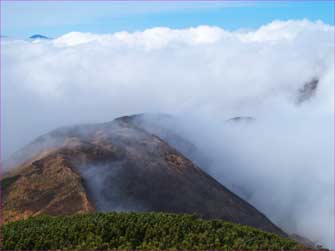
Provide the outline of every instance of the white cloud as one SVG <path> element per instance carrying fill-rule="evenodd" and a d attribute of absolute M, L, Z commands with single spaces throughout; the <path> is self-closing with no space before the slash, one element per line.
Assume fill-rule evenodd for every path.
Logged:
<path fill-rule="evenodd" d="M 54 40 L 53 44 L 58 47 L 74 46 L 93 42 L 100 43 L 104 45 L 114 45 L 115 48 L 125 46 L 133 48 L 135 47 L 148 50 L 155 49 L 160 49 L 176 44 L 187 45 L 208 44 L 218 42 L 225 35 L 229 36 L 231 34 L 218 27 L 204 26 L 197 26 L 199 27 L 177 30 L 172 29 L 165 27 L 157 27 L 138 32 L 130 33 L 125 31 L 112 34 L 98 35 L 89 33 L 73 32 L 64 35 Z"/>
<path fill-rule="evenodd" d="M 316 34 L 326 32 L 332 32 L 333 27 L 326 25 L 321 21 L 319 21 L 312 23 L 306 19 L 303 20 L 298 22 L 296 21 L 283 21 L 277 20 L 267 25 L 262 26 L 257 30 L 253 32 L 250 32 L 246 34 L 242 34 L 240 38 L 243 40 L 248 41 L 268 42 L 272 41 L 275 42 L 284 40 L 291 41 L 299 37 L 304 38 L 305 33 L 308 37 L 312 31 Z"/>
<path fill-rule="evenodd" d="M 108 121 L 120 115 L 148 112 L 160 112 L 176 114 L 187 118 L 190 136 L 207 150 L 213 161 L 210 171 L 214 176 L 230 185 L 239 181 L 251 194 L 251 201 L 285 229 L 295 231 L 330 247 L 333 235 L 333 115 L 334 52 L 333 27 L 320 22 L 300 21 L 275 21 L 254 31 L 243 31 L 230 32 L 218 27 L 204 26 L 178 30 L 160 27 L 134 33 L 122 32 L 101 35 L 73 32 L 52 40 L 36 42 L 24 41 L 5 41 L 2 49 L 3 149 L 5 157 L 37 136 L 59 126 L 77 123 Z M 300 105 L 296 102 L 299 91 L 305 83 L 315 77 L 319 79 L 318 87 L 313 97 Z M 257 122 L 250 126 L 229 128 L 222 126 L 226 118 L 241 115 L 256 116 Z M 222 168 L 223 156 L 230 162 L 232 169 Z"/>

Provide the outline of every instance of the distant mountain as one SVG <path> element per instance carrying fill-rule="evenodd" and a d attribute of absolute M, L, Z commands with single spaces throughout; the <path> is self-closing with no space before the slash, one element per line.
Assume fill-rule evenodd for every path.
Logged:
<path fill-rule="evenodd" d="M 305 82 L 304 84 L 298 91 L 296 102 L 298 104 L 304 103 L 305 102 L 311 99 L 316 93 L 317 89 L 319 85 L 319 80 L 316 76 L 309 81 Z"/>
<path fill-rule="evenodd" d="M 29 37 L 31 39 L 51 39 L 48 37 L 43 35 L 37 34 L 35 34 Z"/>
<path fill-rule="evenodd" d="M 234 117 L 227 120 L 227 122 L 252 122 L 256 119 L 254 117 L 248 116 L 237 116 L 239 117 Z"/>
<path fill-rule="evenodd" d="M 140 115 L 122 117 L 107 123 L 60 128 L 40 137 L 13 157 L 16 161 L 10 162 L 15 166 L 6 172 L 2 180 L 3 198 L 3 205 L 2 210 L 4 223 L 41 214 L 56 215 L 62 215 L 100 211 L 128 211 L 186 213 L 195 213 L 205 218 L 218 219 L 251 226 L 286 237 L 287 235 L 254 207 L 230 191 L 177 150 L 157 135 L 148 131 L 137 122 Z M 175 136 L 174 140 L 181 142 L 192 149 L 192 145 Z"/>

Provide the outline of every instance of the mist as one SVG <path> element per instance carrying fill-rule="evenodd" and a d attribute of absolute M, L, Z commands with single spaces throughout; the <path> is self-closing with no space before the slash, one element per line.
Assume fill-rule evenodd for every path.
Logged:
<path fill-rule="evenodd" d="M 118 162 L 114 162 L 107 165 L 101 165 L 95 166 L 91 165 L 85 166 L 80 166 L 76 169 L 81 175 L 84 180 L 89 196 L 93 199 L 94 207 L 99 211 L 106 212 L 115 211 L 119 212 L 138 211 L 144 211 L 149 210 L 141 202 L 129 197 L 120 191 L 119 185 L 118 174 L 122 167 L 122 163 Z M 114 191 L 111 194 L 110 191 Z"/>
<path fill-rule="evenodd" d="M 2 147 L 2 154 L 5 159 L 35 138 L 57 127 L 82 123 L 107 122 L 119 116 L 140 113 L 166 113 L 174 115 L 178 120 L 172 127 L 181 135 L 193 143 L 206 158 L 196 160 L 202 168 L 264 213 L 275 223 L 290 233 L 297 233 L 330 248 L 334 245 L 333 237 L 334 187 L 333 173 L 334 133 L 334 74 L 334 43 L 333 36 L 334 28 L 319 21 L 290 20 L 286 21 L 275 21 L 252 31 L 228 31 L 221 27 L 203 26 L 177 30 L 161 27 L 130 33 L 96 34 L 72 32 L 52 40 L 4 40 L 2 46 Z M 255 118 L 251 121 L 227 122 L 231 117 L 247 116 Z"/>
<path fill-rule="evenodd" d="M 287 111 L 283 114 L 277 113 L 272 114 L 262 113 L 256 118 L 243 120 L 243 117 L 235 121 L 219 119 L 215 116 L 207 118 L 205 113 L 199 117 L 199 114 L 158 120 L 151 116 L 145 116 L 138 122 L 149 131 L 158 135 L 172 145 L 231 190 L 249 202 L 266 215 L 277 225 L 290 234 L 298 234 L 311 240 L 316 243 L 331 247 L 333 243 L 334 198 L 333 193 L 333 136 L 333 118 L 325 117 L 307 113 L 302 114 L 298 111 Z M 176 139 L 175 135 L 181 135 L 192 147 Z"/>

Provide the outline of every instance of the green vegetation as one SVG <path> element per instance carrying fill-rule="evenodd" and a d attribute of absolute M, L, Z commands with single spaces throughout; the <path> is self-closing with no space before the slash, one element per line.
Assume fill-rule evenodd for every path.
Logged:
<path fill-rule="evenodd" d="M 8 250 L 54 250 L 58 249 L 85 250 L 129 249 L 156 250 L 176 249 L 199 250 L 218 249 L 260 250 L 274 249 L 278 250 L 299 249 L 306 249 L 294 241 L 250 227 L 226 222 L 221 220 L 204 220 L 194 215 L 155 213 L 113 213 L 100 213 L 58 217 L 44 216 L 32 217 L 28 219 L 2 225 L 3 235 L 3 249 Z"/>

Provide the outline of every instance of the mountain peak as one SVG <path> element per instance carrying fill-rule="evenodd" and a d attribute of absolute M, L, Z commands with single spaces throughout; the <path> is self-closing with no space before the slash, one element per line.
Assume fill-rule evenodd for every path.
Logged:
<path fill-rule="evenodd" d="M 59 215 L 98 211 L 146 211 L 180 213 L 194 213 L 206 218 L 222 219 L 233 222 L 254 227 L 283 236 L 288 236 L 258 210 L 229 190 L 156 134 L 149 132 L 137 122 L 137 116 L 126 116 L 107 123 L 76 126 L 58 129 L 40 138 L 24 149 L 24 153 L 36 152 L 29 159 L 7 172 L 2 181 L 5 186 L 3 196 L 3 215 L 6 222 L 40 214 Z M 64 206 L 73 200 L 77 202 L 68 208 Z"/>
<path fill-rule="evenodd" d="M 49 37 L 39 34 L 35 34 L 29 37 L 31 39 L 51 39 Z"/>

